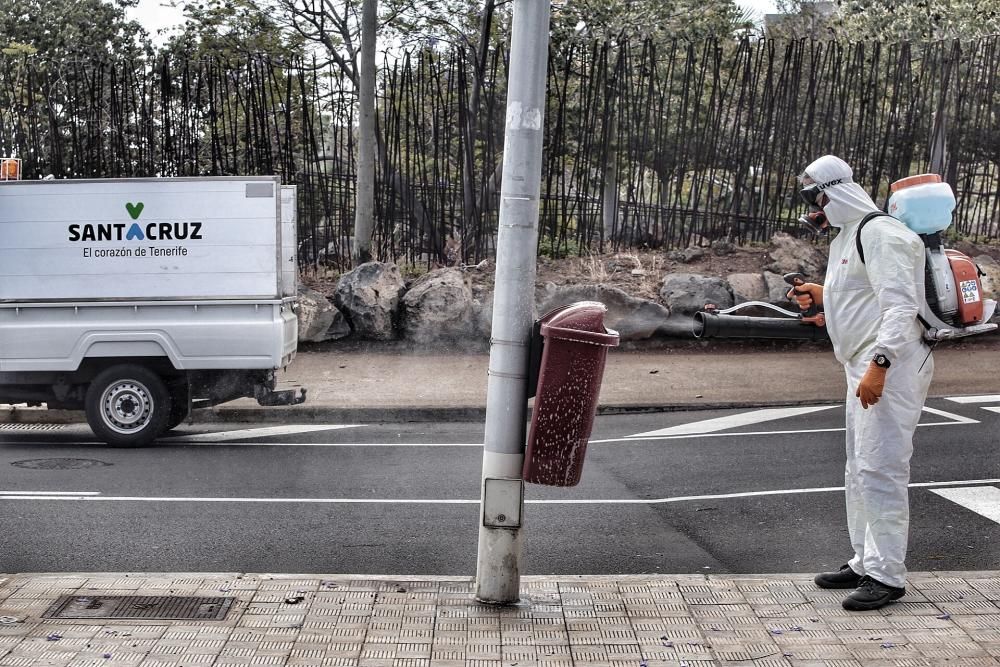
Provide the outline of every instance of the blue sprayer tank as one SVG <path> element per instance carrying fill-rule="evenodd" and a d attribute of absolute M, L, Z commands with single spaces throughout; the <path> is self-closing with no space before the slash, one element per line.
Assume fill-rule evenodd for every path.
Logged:
<path fill-rule="evenodd" d="M 901 220 L 911 229 L 919 234 L 930 234 L 944 230 L 952 223 L 952 213 L 956 204 L 954 195 L 950 186 L 942 181 L 938 174 L 922 174 L 897 180 L 890 187 L 891 193 L 888 203 L 888 213 Z"/>

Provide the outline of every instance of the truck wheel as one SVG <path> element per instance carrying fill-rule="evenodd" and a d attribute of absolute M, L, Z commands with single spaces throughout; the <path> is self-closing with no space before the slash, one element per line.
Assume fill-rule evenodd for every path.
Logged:
<path fill-rule="evenodd" d="M 131 364 L 124 364 L 107 368 L 91 382 L 86 393 L 85 408 L 88 422 L 97 437 L 109 445 L 122 447 L 147 445 L 165 431 L 171 412 L 171 402 L 169 393 L 164 383 L 157 374 L 142 366 Z"/>

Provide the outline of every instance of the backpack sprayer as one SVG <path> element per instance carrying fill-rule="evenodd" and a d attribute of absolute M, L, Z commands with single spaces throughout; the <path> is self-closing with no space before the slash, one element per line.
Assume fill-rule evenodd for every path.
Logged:
<path fill-rule="evenodd" d="M 988 323 L 996 308 L 996 301 L 983 298 L 980 277 L 983 273 L 970 257 L 956 250 L 945 248 L 941 235 L 951 224 L 955 201 L 951 187 L 936 174 L 926 174 L 900 179 L 892 184 L 887 213 L 900 220 L 919 235 L 925 246 L 925 287 L 927 307 L 920 315 L 921 324 L 925 327 L 925 339 L 931 342 L 971 336 L 995 330 L 999 325 Z M 859 228 L 857 243 L 862 262 L 864 257 Z"/>
<path fill-rule="evenodd" d="M 980 269 L 966 254 L 945 247 L 941 235 L 951 225 L 955 199 L 950 186 L 934 173 L 902 178 L 891 185 L 888 212 L 920 236 L 925 246 L 925 288 L 926 306 L 917 317 L 924 328 L 924 339 L 932 343 L 986 333 L 997 329 L 999 325 L 988 323 L 997 306 L 996 301 L 983 298 Z M 823 316 L 814 306 L 807 312 L 793 312 L 764 302 L 752 301 L 722 311 L 709 307 L 695 314 L 693 333 L 696 338 L 753 338 L 815 340 L 828 339 Z M 776 313 L 780 317 L 753 317 L 733 314 L 751 307 L 763 308 Z M 873 218 L 887 214 L 877 211 L 865 217 L 859 225 L 856 241 L 861 261 L 865 261 L 860 232 L 862 227 Z M 791 273 L 783 277 L 792 286 L 805 282 L 803 274 Z M 799 220 L 816 230 L 816 212 L 811 211 Z"/>

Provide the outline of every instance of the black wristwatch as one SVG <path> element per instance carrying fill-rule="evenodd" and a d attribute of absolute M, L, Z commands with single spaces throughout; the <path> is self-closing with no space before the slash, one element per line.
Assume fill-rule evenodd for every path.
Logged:
<path fill-rule="evenodd" d="M 874 364 L 879 367 L 884 368 L 889 368 L 891 364 L 890 361 L 886 355 L 880 353 L 874 355 L 873 360 Z"/>

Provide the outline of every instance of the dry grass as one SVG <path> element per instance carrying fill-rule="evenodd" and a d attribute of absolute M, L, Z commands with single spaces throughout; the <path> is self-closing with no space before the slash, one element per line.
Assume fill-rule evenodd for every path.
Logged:
<path fill-rule="evenodd" d="M 600 284 L 608 281 L 609 275 L 605 261 L 599 255 L 589 254 L 590 255 L 578 259 L 580 266 L 581 272 L 590 282 Z"/>
<path fill-rule="evenodd" d="M 553 263 L 548 264 L 546 274 L 557 273 L 562 283 L 598 284 L 614 286 L 622 289 L 628 293 L 646 298 L 656 298 L 662 279 L 668 268 L 668 262 L 662 254 L 653 252 L 627 252 L 610 255 L 601 255 L 595 254 L 563 261 L 559 268 Z"/>

